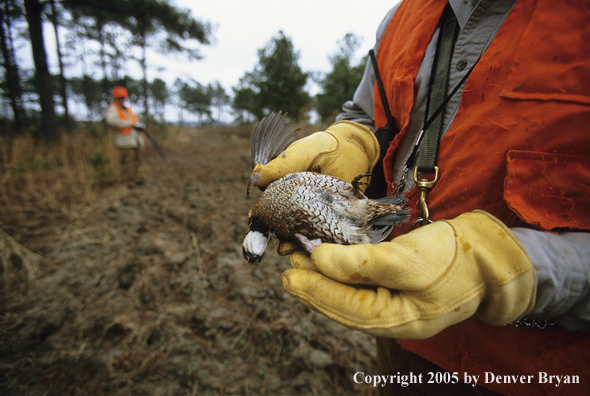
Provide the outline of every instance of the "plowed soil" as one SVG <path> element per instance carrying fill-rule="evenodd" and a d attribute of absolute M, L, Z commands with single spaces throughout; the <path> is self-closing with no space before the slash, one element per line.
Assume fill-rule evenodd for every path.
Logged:
<path fill-rule="evenodd" d="M 375 351 L 374 342 L 368 335 L 349 330 L 301 306 L 282 288 L 281 273 L 290 266 L 287 258 L 278 256 L 271 247 L 260 265 L 250 266 L 241 255 L 241 241 L 247 230 L 246 215 L 260 192 L 246 200 L 245 193 L 251 167 L 249 150 L 252 127 L 186 129 L 165 141 L 166 162 L 161 160 L 151 147 L 142 151 L 141 182 L 131 185 L 117 183 L 97 188 L 95 199 L 90 204 L 49 211 L 33 207 L 16 211 L 4 208 L 0 226 L 5 232 L 0 249 L 2 256 L 2 283 L 0 327 L 0 394 L 55 395 L 340 395 L 372 394 L 372 387 L 352 381 L 355 372 L 373 373 Z"/>

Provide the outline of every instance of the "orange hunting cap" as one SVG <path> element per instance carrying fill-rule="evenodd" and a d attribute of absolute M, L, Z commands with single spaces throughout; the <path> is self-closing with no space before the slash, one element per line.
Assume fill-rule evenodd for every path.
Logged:
<path fill-rule="evenodd" d="M 115 98 L 120 97 L 128 97 L 128 92 L 126 88 L 121 86 L 115 86 L 112 93 Z"/>

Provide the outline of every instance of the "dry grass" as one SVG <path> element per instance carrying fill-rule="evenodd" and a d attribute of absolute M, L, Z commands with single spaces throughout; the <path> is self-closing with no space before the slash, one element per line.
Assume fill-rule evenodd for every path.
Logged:
<path fill-rule="evenodd" d="M 108 187 L 116 187 L 119 175 L 117 151 L 114 147 L 111 135 L 97 136 L 89 132 L 92 127 L 88 126 L 71 134 L 62 134 L 61 143 L 53 146 L 48 146 L 28 135 L 18 137 L 13 140 L 0 137 L 0 210 L 0 228 L 7 223 L 12 224 L 23 222 L 35 217 L 36 213 L 62 218 L 75 218 L 87 212 L 91 208 L 104 203 L 100 195 Z M 169 127 L 165 132 L 166 136 L 181 133 L 178 128 Z"/>
<path fill-rule="evenodd" d="M 98 137 L 92 135 L 87 128 L 70 134 L 63 134 L 61 144 L 49 147 L 27 135 L 21 136 L 11 140 L 0 137 L 0 214 L 0 218 L 22 211 L 53 211 L 59 213 L 70 212 L 95 202 L 99 188 L 116 183 L 118 177 L 117 154 L 109 135 Z M 302 136 L 306 136 L 319 128 L 305 124 L 300 126 Z M 182 129 L 169 127 L 165 135 L 177 136 L 182 133 Z M 247 133 L 253 128 L 247 126 L 233 128 L 241 134 Z M 208 129 L 209 133 L 218 133 L 228 127 L 213 127 Z"/>
<path fill-rule="evenodd" d="M 65 135 L 61 144 L 51 147 L 40 144 L 29 136 L 18 137 L 12 143 L 5 140 L 0 142 L 4 152 L 2 156 L 0 187 L 3 192 L 0 198 L 0 209 L 39 211 L 43 210 L 60 212 L 91 202 L 95 197 L 97 183 L 113 182 L 116 176 L 112 165 L 115 157 L 114 149 L 107 139 L 96 139 L 82 132 L 70 135 Z M 0 212 L 2 216 L 7 214 Z M 9 159 L 9 149 L 11 154 Z"/>

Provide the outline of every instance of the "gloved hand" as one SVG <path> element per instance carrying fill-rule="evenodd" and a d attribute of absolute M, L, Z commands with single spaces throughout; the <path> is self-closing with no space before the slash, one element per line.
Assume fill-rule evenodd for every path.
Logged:
<path fill-rule="evenodd" d="M 140 123 L 135 123 L 137 124 L 133 125 L 133 128 L 140 130 L 145 130 L 146 128 L 146 126 L 144 124 Z"/>
<path fill-rule="evenodd" d="M 379 146 L 376 138 L 369 128 L 350 121 L 341 121 L 332 125 L 325 131 L 317 132 L 293 143 L 286 149 L 284 153 L 265 165 L 257 164 L 252 173 L 259 173 L 260 177 L 256 181 L 256 185 L 265 189 L 270 183 L 290 173 L 306 171 L 313 171 L 337 177 L 349 182 L 355 177 L 366 172 L 371 172 L 379 157 Z"/>
<path fill-rule="evenodd" d="M 536 296 L 536 273 L 528 255 L 520 243 L 508 228 L 492 215 L 481 210 L 461 215 L 452 220 L 435 222 L 389 241 L 373 245 L 369 244 L 346 246 L 331 244 L 321 244 L 310 257 L 299 251 L 290 256 L 294 268 L 283 272 L 283 284 L 286 290 L 307 307 L 320 312 L 347 327 L 375 335 L 393 338 L 420 339 L 431 337 L 447 327 L 465 320 L 475 314 L 486 324 L 503 325 L 519 319 L 533 308 Z"/>

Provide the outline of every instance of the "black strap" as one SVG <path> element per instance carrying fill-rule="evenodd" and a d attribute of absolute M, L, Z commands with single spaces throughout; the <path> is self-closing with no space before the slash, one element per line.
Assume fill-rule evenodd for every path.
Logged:
<path fill-rule="evenodd" d="M 381 99 L 384 110 L 386 114 L 387 120 L 387 125 L 395 121 L 391 113 L 389 105 L 388 100 L 380 74 L 375 54 L 373 49 L 369 50 L 369 55 L 375 75 L 376 80 Z"/>
<path fill-rule="evenodd" d="M 387 125 L 377 129 L 374 134 L 379 144 L 380 150 L 380 156 L 378 161 L 373 170 L 372 174 L 371 183 L 364 194 L 370 198 L 377 198 L 387 196 L 387 184 L 385 180 L 383 165 L 383 160 L 393 139 L 399 132 L 396 126 L 396 121 L 391 113 L 387 97 L 379 71 L 374 51 L 370 49 L 369 54 L 374 72 L 382 103 L 387 119 Z"/>

